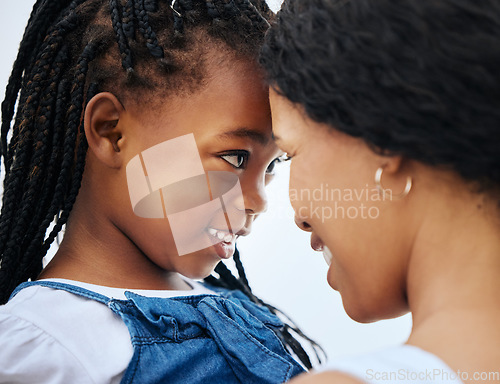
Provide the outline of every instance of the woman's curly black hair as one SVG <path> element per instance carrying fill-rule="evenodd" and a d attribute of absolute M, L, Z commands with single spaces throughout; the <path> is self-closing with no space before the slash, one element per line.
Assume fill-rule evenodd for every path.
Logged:
<path fill-rule="evenodd" d="M 431 165 L 453 170 L 482 191 L 492 192 L 499 199 L 500 181 L 500 0 L 286 0 L 266 38 L 260 60 L 268 72 L 270 84 L 281 94 L 294 103 L 301 105 L 312 119 L 330 126 L 349 135 L 360 138 L 382 153 L 397 154 Z"/>

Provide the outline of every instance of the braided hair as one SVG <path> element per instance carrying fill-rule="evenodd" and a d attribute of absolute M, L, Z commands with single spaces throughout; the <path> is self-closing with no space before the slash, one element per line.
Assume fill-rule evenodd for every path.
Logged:
<path fill-rule="evenodd" d="M 0 303 L 5 303 L 16 286 L 22 282 L 37 278 L 43 267 L 43 258 L 67 221 L 80 188 L 88 147 L 83 128 L 83 114 L 87 102 L 99 92 L 109 91 L 124 99 L 140 93 L 146 97 L 153 91 L 162 95 L 194 92 L 203 85 L 205 42 L 238 59 L 257 61 L 258 52 L 273 15 L 264 0 L 177 0 L 173 2 L 165 0 L 38 0 L 35 4 L 22 40 L 1 107 L 2 115 L 0 153 L 5 165 L 3 201 L 0 218 Z M 216 269 L 217 276 L 207 277 L 207 282 L 218 286 L 241 290 L 254 301 L 277 311 L 253 295 L 237 252 L 235 259 L 239 277 L 235 277 L 222 262 Z M 312 367 L 308 355 L 289 331 L 302 335 L 296 327 L 287 325 L 281 335 L 284 344 L 297 354 L 305 366 Z"/>

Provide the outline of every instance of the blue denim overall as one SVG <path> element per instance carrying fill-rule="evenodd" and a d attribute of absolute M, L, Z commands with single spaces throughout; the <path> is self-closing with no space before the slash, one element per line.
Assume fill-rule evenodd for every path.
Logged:
<path fill-rule="evenodd" d="M 63 283 L 48 281 L 26 282 L 17 287 L 11 297 L 27 286 L 38 285 L 62 290 L 103 303 L 122 318 L 129 331 L 133 347 L 133 356 L 129 365 L 125 372 L 121 383 L 180 383 L 184 384 L 193 383 L 281 383 L 302 372 L 302 368 L 285 350 L 282 344 L 272 329 L 279 329 L 282 325 L 281 321 L 267 310 L 253 303 L 241 292 L 222 290 L 219 295 L 209 294 L 168 298 L 145 297 L 131 292 L 125 292 L 126 300 L 113 299 L 79 287 Z"/>

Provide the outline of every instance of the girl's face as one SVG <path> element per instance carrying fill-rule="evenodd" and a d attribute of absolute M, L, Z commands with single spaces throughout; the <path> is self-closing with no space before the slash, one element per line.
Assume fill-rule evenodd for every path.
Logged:
<path fill-rule="evenodd" d="M 214 245 L 179 256 L 177 240 L 168 219 L 141 218 L 134 214 L 130 199 L 126 173 L 124 166 L 119 179 L 118 194 L 122 208 L 114 210 L 112 219 L 137 248 L 151 261 L 164 270 L 178 272 L 190 278 L 202 278 L 210 274 L 220 260 L 231 257 L 234 252 L 235 237 L 247 235 L 251 230 L 252 223 L 266 208 L 266 196 L 263 188 L 272 180 L 275 165 L 281 153 L 272 140 L 271 129 L 271 119 L 268 94 L 261 75 L 249 65 L 238 63 L 229 69 L 218 68 L 209 79 L 207 84 L 202 90 L 181 98 L 169 97 L 165 104 L 155 99 L 154 106 L 142 105 L 138 102 L 124 104 L 125 110 L 119 122 L 127 133 L 120 144 L 127 162 L 148 149 L 177 138 L 192 134 L 205 172 L 222 171 L 221 175 L 234 175 L 229 185 L 238 179 L 241 186 L 240 201 L 232 201 L 232 207 L 224 207 L 227 213 L 231 210 L 239 222 L 235 236 L 226 237 L 222 243 L 216 236 L 227 233 L 228 216 L 219 210 L 215 215 L 199 217 L 180 224 L 199 236 L 210 238 Z M 206 177 L 202 182 L 189 185 L 173 197 L 167 192 L 165 198 L 175 205 L 178 198 L 180 206 L 198 205 L 203 200 L 195 201 L 204 193 L 200 192 L 207 184 Z M 210 184 L 210 193 L 214 194 L 214 185 Z M 179 158 L 185 154 L 183 148 L 179 154 Z M 239 200 L 236 192 L 234 199 Z"/>
<path fill-rule="evenodd" d="M 311 246 L 316 250 L 330 252 L 332 257 L 327 277 L 330 286 L 341 293 L 346 312 L 355 320 L 365 322 L 395 316 L 407 311 L 405 295 L 406 257 L 407 253 L 403 219 L 394 207 L 405 202 L 385 201 L 380 197 L 374 182 L 375 172 L 387 159 L 372 152 L 363 141 L 334 130 L 330 127 L 314 122 L 297 106 L 271 89 L 270 95 L 273 123 L 273 131 L 277 145 L 291 157 L 290 190 L 290 200 L 295 211 L 296 223 L 301 229 L 311 232 Z"/>

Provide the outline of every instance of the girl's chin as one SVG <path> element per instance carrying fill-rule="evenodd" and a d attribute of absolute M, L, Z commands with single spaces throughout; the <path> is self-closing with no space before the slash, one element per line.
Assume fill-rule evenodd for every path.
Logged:
<path fill-rule="evenodd" d="M 189 263 L 185 264 L 183 269 L 180 265 L 177 272 L 186 277 L 191 279 L 198 280 L 203 279 L 211 275 L 214 271 L 216 267 L 222 259 L 219 257 L 213 247 L 208 248 L 186 256 L 191 256 L 192 258 Z"/>

